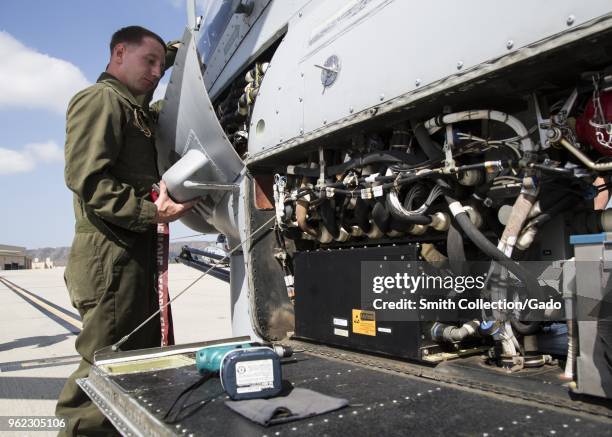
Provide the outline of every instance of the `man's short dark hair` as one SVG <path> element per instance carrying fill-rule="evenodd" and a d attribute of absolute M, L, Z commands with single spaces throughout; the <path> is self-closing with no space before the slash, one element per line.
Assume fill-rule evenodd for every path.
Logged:
<path fill-rule="evenodd" d="M 158 41 L 166 51 L 166 44 L 160 36 L 153 32 L 141 26 L 129 26 L 120 29 L 113 34 L 110 43 L 110 48 L 111 56 L 116 45 L 120 43 L 133 44 L 139 45 L 144 37 L 149 37 Z"/>

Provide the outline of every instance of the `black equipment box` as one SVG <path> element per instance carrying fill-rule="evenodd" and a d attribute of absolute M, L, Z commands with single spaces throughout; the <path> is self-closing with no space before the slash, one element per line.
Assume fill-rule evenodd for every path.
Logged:
<path fill-rule="evenodd" d="M 324 250 L 295 253 L 294 258 L 295 298 L 295 337 L 357 350 L 384 354 L 414 360 L 422 360 L 425 348 L 437 346 L 430 339 L 429 330 L 432 324 L 415 321 L 392 321 L 378 322 L 375 311 L 362 311 L 361 305 L 361 261 L 417 261 L 419 253 L 419 245 L 415 244 L 398 246 L 368 247 Z"/>

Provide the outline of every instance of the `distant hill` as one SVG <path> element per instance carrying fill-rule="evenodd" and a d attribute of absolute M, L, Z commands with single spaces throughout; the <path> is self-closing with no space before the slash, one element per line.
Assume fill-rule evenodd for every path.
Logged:
<path fill-rule="evenodd" d="M 44 248 L 26 250 L 26 254 L 33 259 L 38 257 L 41 261 L 47 258 L 47 257 L 51 259 L 56 266 L 65 266 L 67 262 L 70 249 L 70 247 L 61 247 L 53 248 L 48 247 Z M 214 242 L 200 241 L 183 241 L 179 242 L 170 242 L 169 259 L 172 264 L 175 258 L 180 254 L 182 247 L 186 245 L 194 248 L 201 249 L 214 244 Z"/>

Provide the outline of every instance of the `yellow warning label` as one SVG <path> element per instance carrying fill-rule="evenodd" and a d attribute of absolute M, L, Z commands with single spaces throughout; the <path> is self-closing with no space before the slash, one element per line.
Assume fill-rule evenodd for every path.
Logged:
<path fill-rule="evenodd" d="M 352 327 L 353 333 L 371 336 L 376 336 L 376 330 L 375 311 L 366 311 L 358 309 L 352 309 Z"/>

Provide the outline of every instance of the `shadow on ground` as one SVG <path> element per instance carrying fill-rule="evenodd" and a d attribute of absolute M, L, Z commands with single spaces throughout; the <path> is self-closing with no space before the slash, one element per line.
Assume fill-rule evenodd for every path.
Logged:
<path fill-rule="evenodd" d="M 50 336 L 39 336 L 27 337 L 11 341 L 11 342 L 0 344 L 0 352 L 14 349 L 32 346 L 37 347 L 44 347 L 59 343 L 70 337 L 74 335 L 73 333 L 63 333 L 58 335 Z"/>

